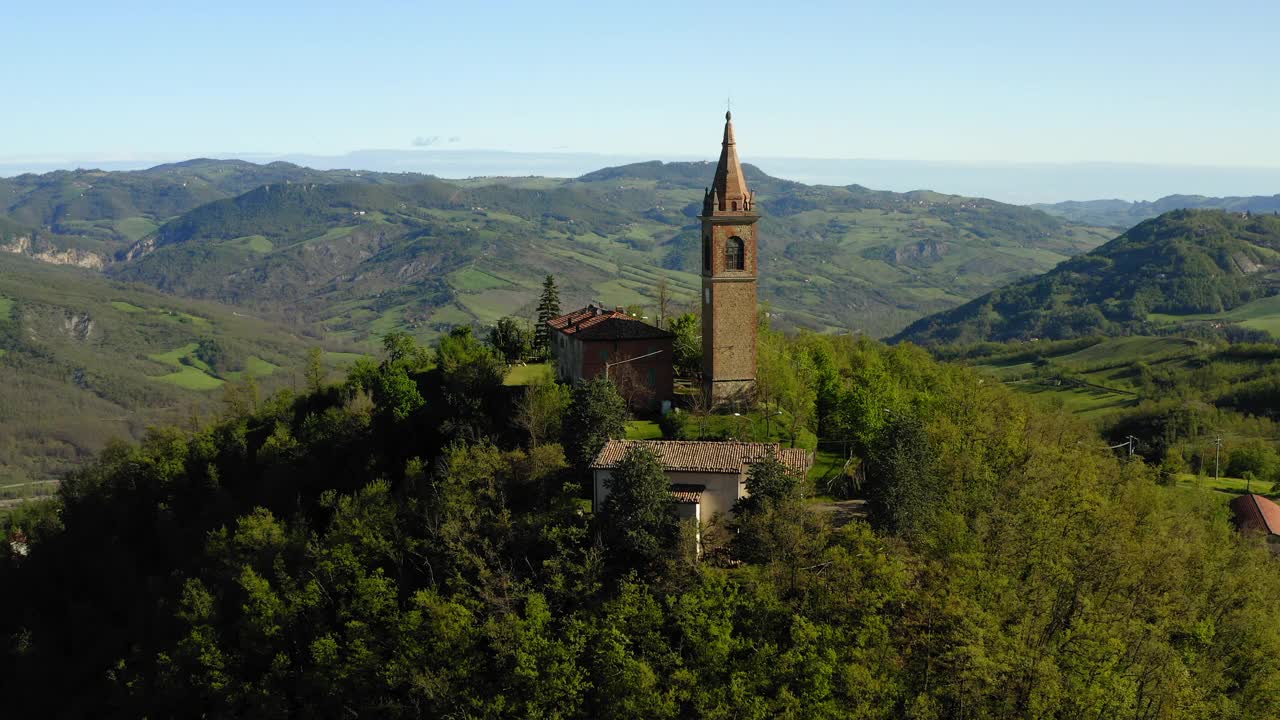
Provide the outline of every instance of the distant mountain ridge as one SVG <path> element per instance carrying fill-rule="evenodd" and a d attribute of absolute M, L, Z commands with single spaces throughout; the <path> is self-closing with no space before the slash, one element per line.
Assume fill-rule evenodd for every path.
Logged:
<path fill-rule="evenodd" d="M 1108 200 L 1070 201 L 1048 204 L 1035 204 L 1030 206 L 1050 214 L 1075 222 L 1098 226 L 1126 229 L 1140 222 L 1176 209 L 1219 209 L 1239 212 L 1272 213 L 1280 212 L 1280 194 L 1270 196 L 1212 197 L 1197 195 L 1170 195 L 1152 202 L 1144 201 L 1133 202 L 1115 199 Z"/>
<path fill-rule="evenodd" d="M 1223 312 L 1275 295 L 1280 289 L 1280 217 L 1211 210 L 1176 210 L 1139 224 L 1109 243 L 1065 262 L 1043 275 L 1014 283 L 953 309 L 917 320 L 891 340 L 926 344 L 1070 338 L 1096 334 L 1123 334 L 1150 330 L 1152 325 Z"/>
<path fill-rule="evenodd" d="M 573 179 L 522 177 L 444 181 L 427 175 L 346 170 L 319 171 L 289 164 L 198 159 L 133 172 L 65 171 L 0 180 L 0 214 L 33 231 L 54 249 L 74 248 L 101 258 L 107 274 L 180 294 L 245 305 L 254 312 L 303 319 L 360 342 L 394 327 L 408 328 L 428 335 L 456 323 L 490 323 L 503 314 L 522 312 L 536 295 L 540 275 L 554 274 L 563 281 L 566 303 L 597 299 L 613 304 L 649 304 L 660 277 L 667 277 L 678 297 L 690 303 L 699 291 L 698 202 L 715 169 L 706 162 L 646 162 L 594 171 Z M 1020 206 L 930 192 L 892 193 L 851 186 L 815 186 L 774 178 L 750 164 L 744 170 L 762 206 L 762 295 L 780 322 L 808 328 L 886 334 L 929 312 L 951 307 L 1007 281 L 1038 272 L 1104 241 L 1108 234 Z"/>

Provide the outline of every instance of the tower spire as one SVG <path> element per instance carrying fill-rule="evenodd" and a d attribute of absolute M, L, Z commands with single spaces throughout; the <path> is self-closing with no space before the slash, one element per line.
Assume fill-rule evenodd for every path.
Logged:
<path fill-rule="evenodd" d="M 732 120 L 731 109 L 725 112 L 725 123 L 721 154 L 718 163 L 712 187 L 715 203 L 712 212 L 743 212 L 750 211 L 753 203 L 737 153 Z"/>

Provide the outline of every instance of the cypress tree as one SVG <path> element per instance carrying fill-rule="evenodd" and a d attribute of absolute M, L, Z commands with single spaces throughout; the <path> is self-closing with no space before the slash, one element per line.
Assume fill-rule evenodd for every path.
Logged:
<path fill-rule="evenodd" d="M 534 343 L 536 353 L 543 357 L 549 357 L 550 337 L 550 329 L 547 324 L 549 320 L 561 315 L 558 289 L 553 275 L 547 275 L 544 281 L 537 312 L 537 326 L 535 330 Z"/>

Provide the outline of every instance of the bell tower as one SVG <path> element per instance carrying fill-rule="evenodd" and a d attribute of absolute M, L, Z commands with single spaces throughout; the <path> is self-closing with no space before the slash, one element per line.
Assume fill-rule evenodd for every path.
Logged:
<path fill-rule="evenodd" d="M 722 148 L 712 186 L 705 193 L 701 219 L 702 239 L 702 337 L 704 390 L 711 406 L 719 407 L 753 400 L 756 376 L 757 296 L 757 225 L 759 216 L 755 209 L 754 196 L 748 189 L 738 156 L 730 113 L 726 112 Z"/>

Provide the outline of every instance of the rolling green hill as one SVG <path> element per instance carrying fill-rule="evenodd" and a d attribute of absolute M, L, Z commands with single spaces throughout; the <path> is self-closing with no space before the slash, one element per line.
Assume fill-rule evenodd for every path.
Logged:
<path fill-rule="evenodd" d="M 666 277 L 680 299 L 691 303 L 698 290 L 697 202 L 714 169 L 710 163 L 643 163 L 593 172 L 576 179 L 520 178 L 446 182 L 423 176 L 311 170 L 281 163 L 269 165 L 201 160 L 127 174 L 85 171 L 13 178 L 0 191 L 25 195 L 3 202 L 12 220 L 40 230 L 44 242 L 71 247 L 93 244 L 113 277 L 146 283 L 171 293 L 238 304 L 279 319 L 305 318 L 346 339 L 364 342 L 393 327 L 409 328 L 425 338 L 454 323 L 484 323 L 527 309 L 544 274 L 556 274 L 569 305 L 596 299 L 612 304 L 650 304 L 659 278 Z M 749 165 L 746 171 L 764 209 L 762 294 L 781 325 L 885 335 L 923 315 L 953 306 L 1009 281 L 1042 271 L 1103 241 L 1106 234 L 1018 206 L 929 192 L 893 193 L 849 187 L 809 186 L 772 177 Z"/>
<path fill-rule="evenodd" d="M 236 160 L 193 159 L 188 161 L 157 166 L 146 170 L 119 172 L 84 169 L 0 178 L 0 214 L 23 226 L 43 230 L 59 236 L 85 236 L 103 242 L 105 252 L 115 252 L 154 231 L 159 224 L 209 202 L 235 196 L 269 183 L 348 184 L 371 184 L 420 182 L 429 176 L 405 173 L 377 173 L 345 170 L 319 171 L 283 162 L 262 165 Z"/>
<path fill-rule="evenodd" d="M 1030 206 L 1052 215 L 1083 224 L 1126 229 L 1146 220 L 1177 209 L 1218 209 L 1238 212 L 1269 213 L 1280 212 L 1280 194 L 1273 196 L 1213 197 L 1194 195 L 1171 195 L 1152 202 L 1143 201 L 1135 202 L 1120 200 L 1069 201 L 1050 204 L 1037 204 Z"/>
<path fill-rule="evenodd" d="M 925 344 L 938 343 L 1071 338 L 1094 334 L 1127 334 L 1204 321 L 1220 327 L 1232 323 L 1231 316 L 1267 324 L 1265 314 L 1274 307 L 1280 254 L 1280 217 L 1201 210 L 1178 210 L 1144 222 L 1097 249 L 1070 260 L 1039 277 L 1017 282 L 959 307 L 918 321 L 894 338 Z"/>
<path fill-rule="evenodd" d="M 1168 472 L 1227 476 L 1254 465 L 1262 491 L 1280 478 L 1280 348 L 1274 343 L 1230 343 L 1186 337 L 1133 335 L 1110 338 L 1096 336 L 1060 341 L 989 343 L 967 346 L 940 346 L 934 350 L 939 357 L 971 364 L 1010 387 L 1077 414 L 1097 426 L 1111 444 L 1123 443 L 1133 435 L 1136 453 Z M 1239 479 L 1213 486 L 1223 492 L 1243 492 L 1247 484 Z"/>
<path fill-rule="evenodd" d="M 424 340 L 456 324 L 488 324 L 508 314 L 530 315 L 544 274 L 556 275 L 565 307 L 597 299 L 612 304 L 651 304 L 657 284 L 665 277 L 678 303 L 694 303 L 699 290 L 697 208 L 713 170 L 711 163 L 643 163 L 593 172 L 576 179 L 488 178 L 449 182 L 421 175 L 312 170 L 280 162 L 262 166 L 237 161 L 195 160 L 136 172 L 72 171 L 0 179 L 0 264 L 1 366 L 15 381 L 0 389 L 0 464 L 11 477 L 44 479 L 75 466 L 112 436 L 136 438 L 146 425 L 216 408 L 222 385 L 250 373 L 268 384 L 293 377 L 309 344 L 360 353 L 392 329 L 408 329 Z M 999 284 L 1040 271 L 1103 241 L 1103 234 L 1018 206 L 928 192 L 888 193 L 861 188 L 812 186 L 776 179 L 749 165 L 746 170 L 764 208 L 762 293 L 778 326 L 885 334 L 928 312 L 948 308 Z"/>
<path fill-rule="evenodd" d="M 296 382 L 309 348 L 322 342 L 300 334 L 300 328 L 286 328 L 213 303 L 184 300 L 133 285 L 116 283 L 87 270 L 45 264 L 0 252 L 0 422 L 0 479 L 14 482 L 49 479 L 86 461 L 112 438 L 137 440 L 149 424 L 184 422 L 194 414 L 208 415 L 218 409 L 223 385 L 254 376 L 264 390 Z M 347 349 L 328 341 L 329 349 Z"/>

